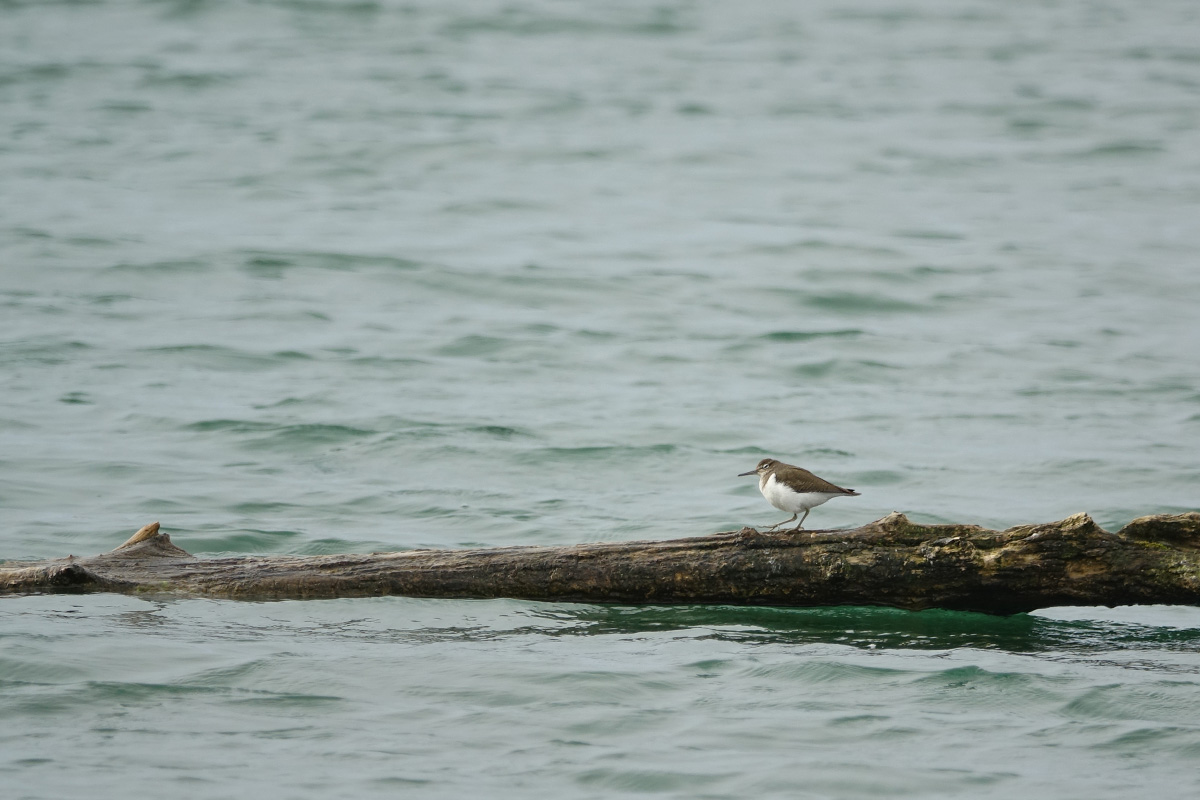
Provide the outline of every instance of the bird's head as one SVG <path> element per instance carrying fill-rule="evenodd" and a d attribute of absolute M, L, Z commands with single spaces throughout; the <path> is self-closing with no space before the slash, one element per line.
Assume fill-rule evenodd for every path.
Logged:
<path fill-rule="evenodd" d="M 738 476 L 761 475 L 771 470 L 779 463 L 775 459 L 767 458 L 763 458 L 758 464 L 754 470 L 739 474 Z"/>

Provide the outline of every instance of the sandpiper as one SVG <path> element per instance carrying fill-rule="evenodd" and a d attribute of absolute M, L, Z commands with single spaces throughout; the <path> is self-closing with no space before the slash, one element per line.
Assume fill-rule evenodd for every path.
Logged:
<path fill-rule="evenodd" d="M 800 511 L 805 512 L 794 530 L 800 530 L 811 509 L 839 496 L 859 496 L 859 492 L 839 487 L 815 475 L 807 470 L 766 457 L 759 462 L 756 468 L 739 476 L 759 475 L 759 490 L 771 505 L 785 512 L 792 512 L 793 516 L 789 519 L 772 526 L 767 530 L 773 530 L 796 519 Z"/>

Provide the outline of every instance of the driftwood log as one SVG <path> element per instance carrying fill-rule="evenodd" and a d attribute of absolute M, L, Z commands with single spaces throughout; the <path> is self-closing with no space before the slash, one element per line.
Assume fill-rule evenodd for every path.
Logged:
<path fill-rule="evenodd" d="M 556 547 L 519 547 L 314 556 L 262 556 L 198 558 L 175 546 L 156 522 L 146 526 L 115 550 L 98 556 L 0 564 L 0 594 L 47 592 L 109 592 L 219 597 L 250 600 L 299 599 L 393 595 L 456 598 L 500 597 L 563 602 L 634 604 L 712 604 L 788 606 L 872 605 L 912 609 L 938 608 L 1008 614 L 1061 605 L 1200 604 L 1200 512 L 1140 517 L 1115 534 L 1101 529 L 1086 513 L 1060 521 L 993 531 L 970 525 L 918 525 L 898 512 L 854 530 L 770 533 L 750 529 L 676 540 L 596 543 Z"/>

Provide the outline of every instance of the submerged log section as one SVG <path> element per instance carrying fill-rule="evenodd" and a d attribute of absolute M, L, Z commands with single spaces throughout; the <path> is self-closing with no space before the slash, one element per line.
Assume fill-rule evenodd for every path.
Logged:
<path fill-rule="evenodd" d="M 271 556 L 196 558 L 173 544 L 154 522 L 116 549 L 96 557 L 0 564 L 0 594 L 47 592 L 109 592 L 219 597 L 248 600 L 353 597 L 388 595 L 455 598 L 511 598 L 567 602 L 637 604 L 718 604 L 788 606 L 874 605 L 913 609 L 938 608 L 1008 614 L 1059 605 L 1200 604 L 1200 513 L 1140 517 L 1116 533 L 1104 531 L 1085 513 L 1047 524 L 1021 526 L 998 532 L 968 525 L 917 525 L 898 512 L 854 530 L 768 533 L 751 529 L 676 540 L 597 543 L 557 547 L 521 547 L 316 556 Z"/>

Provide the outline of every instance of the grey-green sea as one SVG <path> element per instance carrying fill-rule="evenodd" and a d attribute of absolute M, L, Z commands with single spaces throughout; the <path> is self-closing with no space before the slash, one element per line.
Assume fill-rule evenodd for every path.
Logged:
<path fill-rule="evenodd" d="M 898 510 L 921 522 L 970 522 L 997 529 L 1087 512 L 1112 531 L 1140 515 L 1200 508 L 1200 7 L 1193 2 L 912 0 L 578 2 L 511 0 L 0 0 L 0 560 L 103 553 L 152 520 L 197 556 L 542 545 L 691 536 L 782 521 L 742 473 L 770 455 L 862 493 L 813 510 L 808 528 L 852 528 Z M 1181 607 L 1057 608 L 1009 617 L 879 608 L 636 607 L 400 598 L 258 603 L 98 594 L 10 597 L 0 601 L 0 793 L 5 798 L 614 798 L 1194 798 L 1200 790 L 1200 609 Z"/>

